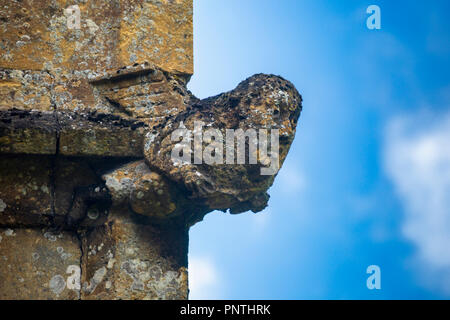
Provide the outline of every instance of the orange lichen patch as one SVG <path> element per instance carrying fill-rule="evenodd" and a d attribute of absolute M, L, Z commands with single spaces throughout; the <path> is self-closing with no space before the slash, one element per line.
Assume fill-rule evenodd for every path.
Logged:
<path fill-rule="evenodd" d="M 192 4 L 191 0 L 181 0 L 179 1 L 161 1 L 163 5 L 156 3 L 142 3 L 140 10 L 136 10 L 124 11 L 121 22 L 118 46 L 119 50 L 119 60 L 125 65 L 147 61 L 151 61 L 165 70 L 173 72 L 180 72 L 189 74 L 193 74 L 193 65 Z M 141 1 L 133 1 L 132 2 L 138 3 Z"/>
<path fill-rule="evenodd" d="M 0 67 L 13 69 L 19 67 L 23 70 L 41 70 L 62 67 L 62 73 L 73 70 L 90 70 L 96 72 L 144 61 L 151 61 L 163 69 L 193 74 L 192 23 L 192 0 L 172 1 L 161 0 L 149 3 L 138 0 L 107 1 L 103 0 L 77 4 L 80 11 L 80 29 L 69 28 L 68 16 L 65 10 L 74 3 L 64 0 L 50 3 L 45 0 L 36 0 L 32 2 L 9 2 L 3 6 L 0 15 L 0 27 L 2 34 L 0 49 Z"/>
<path fill-rule="evenodd" d="M 22 85 L 19 82 L 13 81 L 0 80 L 0 90 L 4 90 L 3 87 L 9 87 L 7 88 L 15 87 L 19 87 Z M 0 94 L 4 92 L 0 91 Z"/>
<path fill-rule="evenodd" d="M 49 111 L 53 110 L 50 97 L 50 88 L 52 81 L 51 77 L 44 73 L 33 71 L 28 71 L 24 72 L 20 71 L 11 71 L 5 72 L 3 69 L 0 73 L 0 110 L 7 110 L 13 108 L 23 110 L 28 110 Z"/>
<path fill-rule="evenodd" d="M 185 76 L 193 73 L 192 24 L 192 0 L 173 1 L 155 0 L 150 3 L 140 0 L 130 0 L 110 1 L 104 0 L 79 3 L 80 22 L 79 27 L 74 28 L 69 26 L 67 8 L 73 5 L 71 1 L 61 0 L 50 3 L 44 0 L 37 0 L 32 3 L 24 2 L 13 2 L 3 5 L 0 15 L 0 28 L 2 35 L 0 46 L 0 68 L 27 71 L 39 70 L 47 72 L 53 78 L 54 92 L 40 92 L 41 83 L 32 84 L 22 83 L 23 89 L 2 91 L 2 108 L 14 107 L 22 109 L 49 110 L 53 109 L 79 112 L 94 111 L 109 113 L 115 110 L 96 97 L 96 93 L 89 80 L 105 73 L 109 70 L 116 70 L 142 62 L 150 63 L 158 68 Z M 139 107 L 131 111 L 146 117 L 153 115 L 151 110 L 139 111 L 144 108 Z M 148 105 L 149 100 L 143 99 L 137 105 Z M 128 97 L 133 97 L 133 90 L 127 90 Z M 13 87 L 5 82 L 4 87 Z M 17 98 L 15 102 L 13 98 L 8 100 L 8 96 Z M 50 106 L 50 100 L 54 101 L 54 106 Z M 38 94 L 30 94 L 34 89 Z M 155 110 L 159 114 L 165 110 Z M 127 98 L 122 103 L 128 104 Z M 159 104 L 159 100 L 151 102 Z M 172 103 L 179 104 L 179 100 Z"/>
<path fill-rule="evenodd" d="M 54 12 L 54 8 L 50 6 L 46 0 L 36 0 L 31 2 L 21 2 L 9 1 L 1 6 L 0 15 L 0 29 L 2 33 L 0 51 L 0 67 L 13 69 L 19 67 L 24 70 L 42 70 L 45 62 L 53 59 L 54 55 L 47 38 L 49 16 Z"/>

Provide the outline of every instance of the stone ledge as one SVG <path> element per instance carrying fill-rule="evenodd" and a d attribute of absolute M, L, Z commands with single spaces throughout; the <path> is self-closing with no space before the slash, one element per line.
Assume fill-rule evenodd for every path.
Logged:
<path fill-rule="evenodd" d="M 79 115 L 67 112 L 43 112 L 20 110 L 0 111 L 0 154 L 39 154 L 44 155 L 59 154 L 67 156 L 90 156 L 113 157 L 143 157 L 143 147 L 147 124 L 138 120 L 127 120 L 115 115 L 97 114 L 87 114 Z"/>

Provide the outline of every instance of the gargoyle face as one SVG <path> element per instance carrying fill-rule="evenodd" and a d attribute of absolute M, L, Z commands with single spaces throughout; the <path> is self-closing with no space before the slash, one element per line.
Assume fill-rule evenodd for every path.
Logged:
<path fill-rule="evenodd" d="M 149 134 L 146 141 L 144 153 L 147 165 L 152 169 L 159 172 L 185 189 L 185 194 L 191 201 L 191 205 L 201 207 L 206 211 L 231 209 L 232 214 L 250 210 L 257 212 L 265 208 L 268 198 L 266 191 L 273 184 L 274 178 L 285 158 L 295 134 L 296 125 L 301 109 L 301 97 L 291 83 L 277 76 L 260 74 L 251 77 L 239 84 L 235 90 L 202 100 L 191 99 L 192 103 L 176 117 L 169 118 L 166 123 Z M 184 154 L 181 158 L 176 156 L 179 151 Z"/>

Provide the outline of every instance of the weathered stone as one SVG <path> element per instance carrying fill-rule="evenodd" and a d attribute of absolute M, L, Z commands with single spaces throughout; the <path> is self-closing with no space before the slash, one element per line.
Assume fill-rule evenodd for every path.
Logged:
<path fill-rule="evenodd" d="M 302 99 L 293 85 L 289 82 L 280 77 L 260 74 L 243 81 L 235 90 L 217 96 L 199 101 L 194 99 L 188 110 L 167 120 L 166 124 L 154 135 L 147 139 L 145 150 L 146 161 L 152 169 L 162 173 L 170 179 L 184 186 L 190 193 L 190 198 L 207 205 L 210 211 L 216 209 L 225 210 L 230 208 L 232 213 L 237 213 L 249 210 L 259 211 L 265 208 L 268 199 L 267 190 L 272 184 L 276 175 L 284 160 L 295 135 L 296 126 L 302 107 Z M 260 162 L 249 164 L 248 156 L 243 164 L 237 164 L 235 142 L 231 141 L 231 150 L 234 160 L 233 164 L 225 164 L 225 141 L 227 134 L 226 129 L 242 129 L 244 133 L 249 129 L 279 130 L 279 155 L 277 159 L 277 167 L 273 175 L 261 175 L 264 160 L 260 148 L 256 149 L 259 140 L 254 140 L 243 143 L 247 152 L 251 152 L 250 144 L 255 147 L 254 152 L 258 152 L 254 158 Z M 195 163 L 195 145 L 189 143 L 189 148 L 192 152 L 191 162 L 184 163 L 174 160 L 172 152 L 178 143 L 179 139 L 173 139 L 172 134 L 177 130 L 185 128 L 192 131 L 193 135 L 202 128 L 195 128 L 195 122 L 203 122 L 205 129 L 217 129 L 222 136 L 223 141 L 217 141 L 223 151 L 223 162 L 212 165 L 206 164 L 204 159 L 200 159 L 200 164 Z M 213 141 L 200 141 L 201 152 Z M 255 137 L 259 139 L 261 144 L 261 136 Z"/>
<path fill-rule="evenodd" d="M 73 113 L 48 113 L 18 110 L 9 110 L 0 113 L 0 152 L 15 154 L 59 154 L 67 156 L 93 156 L 142 157 L 145 134 L 147 125 L 142 121 L 135 119 L 124 119 L 117 116 L 106 114 L 93 114 L 89 113 L 80 115 Z"/>
<path fill-rule="evenodd" d="M 2 67 L 16 69 L 20 65 L 23 69 L 42 70 L 51 62 L 54 68 L 65 68 L 69 70 L 83 70 L 87 68 L 99 72 L 104 70 L 146 61 L 150 61 L 172 72 L 192 73 L 192 0 L 169 1 L 165 0 L 144 1 L 140 0 L 99 0 L 94 2 L 82 1 L 52 1 L 36 0 L 31 3 L 10 1 L 1 3 L 2 7 L 0 25 L 3 35 L 0 51 Z M 72 15 L 64 10 L 76 4 L 80 12 L 80 28 L 67 19 Z"/>
<path fill-rule="evenodd" d="M 183 223 L 175 222 L 158 226 L 142 223 L 136 223 L 127 213 L 127 209 L 117 208 L 111 213 L 109 221 L 104 225 L 89 232 L 83 238 L 83 252 L 82 299 L 186 299 L 188 294 L 187 264 L 188 234 L 187 228 Z"/>
<path fill-rule="evenodd" d="M 23 154 L 56 154 L 57 150 L 57 133 L 58 129 L 56 117 L 54 113 L 44 112 L 35 112 L 16 110 L 9 110 L 0 113 L 0 153 Z"/>
<path fill-rule="evenodd" d="M 68 232 L 52 232 L 48 230 L 6 228 L 0 230 L 0 259 L 2 268 L 0 268 L 0 299 L 80 299 L 80 269 L 81 247 L 78 239 L 74 233 Z"/>
<path fill-rule="evenodd" d="M 100 225 L 104 223 L 108 214 L 108 209 L 110 205 L 110 199 L 109 195 L 105 195 L 106 190 L 100 178 L 93 169 L 87 159 L 58 157 L 54 162 L 53 174 L 54 178 L 54 196 L 55 224 L 65 227 L 73 228 L 77 225 L 90 226 Z"/>
<path fill-rule="evenodd" d="M 34 109 L 45 110 L 54 109 L 78 112 L 96 109 L 96 91 L 89 83 L 89 79 L 106 74 L 108 70 L 116 70 L 122 67 L 149 62 L 169 72 L 189 75 L 193 73 L 192 29 L 192 0 L 161 0 L 145 1 L 141 0 L 53 1 L 36 0 L 31 2 L 1 1 L 0 28 L 2 35 L 0 46 L 0 66 L 5 74 L 11 72 L 12 76 L 0 76 L 0 95 L 2 102 L 0 108 L 12 104 L 9 108 L 16 107 L 28 110 Z M 39 75 L 47 77 L 41 81 L 33 75 Z M 77 11 L 79 11 L 80 23 L 76 24 Z M 17 99 L 9 98 L 13 94 Z M 105 111 L 98 105 L 99 111 Z M 50 85 L 52 93 L 48 93 Z"/>
<path fill-rule="evenodd" d="M 140 214 L 157 219 L 164 219 L 176 217 L 183 212 L 183 207 L 184 199 L 180 193 L 172 183 L 159 174 L 150 170 L 144 161 L 137 161 L 123 166 L 103 175 L 107 188 L 110 190 L 115 206 L 125 205 L 129 205 L 134 212 Z"/>
<path fill-rule="evenodd" d="M 52 207 L 53 203 L 51 177 L 51 169 L 52 163 L 50 157 L 40 157 L 0 156 L 0 226 L 16 226 L 25 225 L 29 226 L 38 225 L 47 225 L 52 217 Z"/>
<path fill-rule="evenodd" d="M 191 96 L 186 87 L 188 76 L 181 74 L 173 74 L 148 63 L 144 63 L 139 65 L 128 66 L 120 69 L 111 71 L 104 75 L 91 80 L 91 83 L 96 90 L 98 99 L 97 105 L 110 106 L 109 113 L 113 113 L 125 118 L 138 119 L 145 119 L 151 128 L 159 123 L 164 123 L 165 119 L 172 117 L 185 110 L 190 101 Z"/>
<path fill-rule="evenodd" d="M 119 117 L 107 115 L 94 115 L 86 114 L 80 115 L 64 113 L 58 114 L 59 130 L 59 154 L 67 156 L 96 156 L 137 157 L 142 156 L 143 144 L 145 133 L 145 124 L 137 120 L 132 121 L 123 119 Z"/>
<path fill-rule="evenodd" d="M 44 71 L 16 70 L 0 70 L 0 110 L 16 109 L 23 110 L 46 111 L 53 111 L 54 107 L 51 102 L 51 90 L 53 83 L 53 78 L 49 73 Z"/>

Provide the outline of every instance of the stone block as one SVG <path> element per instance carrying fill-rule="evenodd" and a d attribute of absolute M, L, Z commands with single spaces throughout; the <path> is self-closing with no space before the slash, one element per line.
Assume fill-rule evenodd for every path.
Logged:
<path fill-rule="evenodd" d="M 0 158 L 0 226 L 23 225 L 31 226 L 36 225 L 45 225 L 50 223 L 52 216 L 52 209 L 53 203 L 51 177 L 52 167 L 52 163 L 50 157 L 14 156 L 8 156 L 2 155 Z"/>
<path fill-rule="evenodd" d="M 159 226 L 153 226 L 149 224 L 136 223 L 127 212 L 127 209 L 116 209 L 111 214 L 111 220 L 102 227 L 94 229 L 83 236 L 82 291 L 82 299 L 187 299 L 188 291 L 187 261 L 188 239 L 188 230 L 182 223 L 172 223 Z"/>
<path fill-rule="evenodd" d="M 9 299 L 31 299 L 35 300 L 62 299 L 78 299 L 80 295 L 80 269 L 81 247 L 78 239 L 74 233 L 68 232 L 58 232 L 54 233 L 44 229 L 18 229 L 0 228 L 0 259 L 2 268 L 0 268 L 0 300 Z"/>

